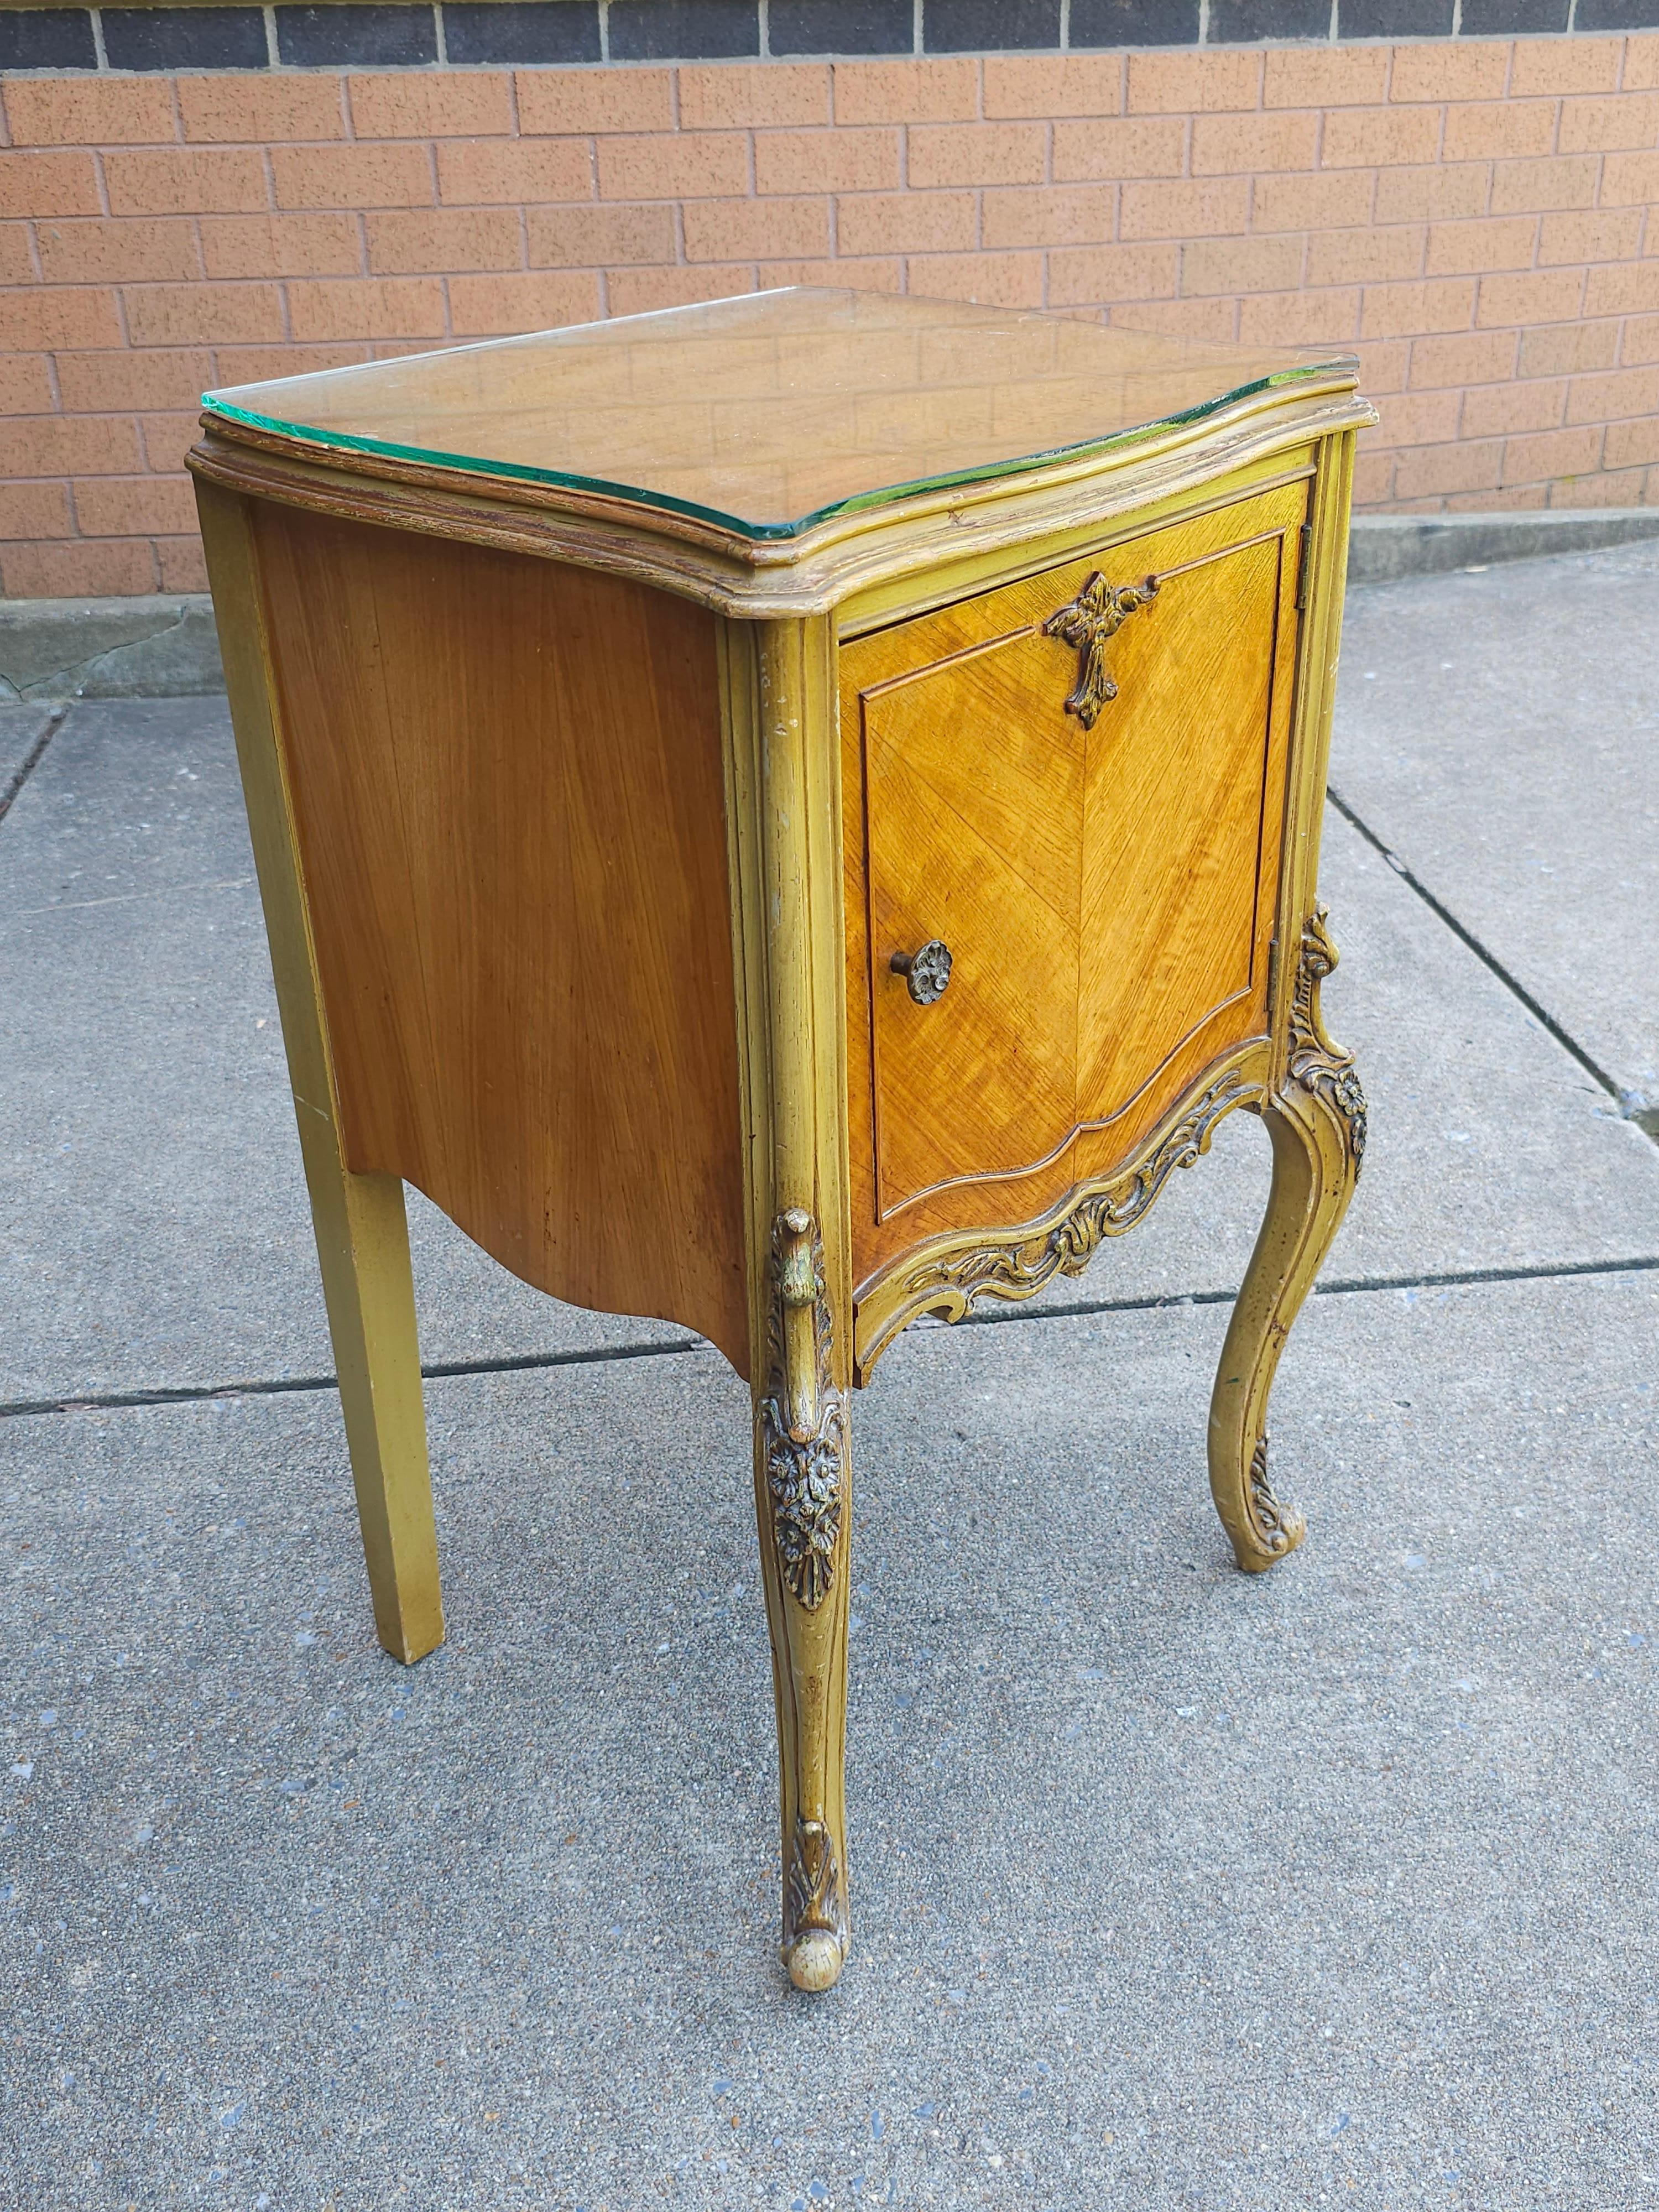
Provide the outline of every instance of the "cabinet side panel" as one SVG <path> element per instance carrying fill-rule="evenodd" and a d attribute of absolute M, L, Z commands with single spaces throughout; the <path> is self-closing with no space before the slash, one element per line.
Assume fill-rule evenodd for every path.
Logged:
<path fill-rule="evenodd" d="M 647 586 L 550 562 L 271 507 L 257 509 L 257 528 L 294 797 L 350 1167 L 403 1175 L 515 1274 L 583 1306 L 673 1319 L 708 1335 L 744 1370 L 748 1352 L 740 1139 L 716 652 L 713 617 Z"/>

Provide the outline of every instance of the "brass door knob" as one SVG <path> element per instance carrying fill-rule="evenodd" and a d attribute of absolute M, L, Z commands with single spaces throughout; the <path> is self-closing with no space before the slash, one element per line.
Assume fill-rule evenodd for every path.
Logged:
<path fill-rule="evenodd" d="M 889 963 L 893 973 L 904 976 L 910 998 L 919 1006 L 930 1006 L 943 995 L 950 981 L 953 959 L 948 946 L 942 940 L 930 939 L 913 954 L 895 951 Z"/>

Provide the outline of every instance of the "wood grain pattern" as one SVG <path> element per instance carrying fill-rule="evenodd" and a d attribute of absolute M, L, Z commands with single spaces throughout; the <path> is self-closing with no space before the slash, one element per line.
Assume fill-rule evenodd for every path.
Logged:
<path fill-rule="evenodd" d="M 852 1171 L 855 1271 L 861 1285 L 910 1244 L 979 1222 L 1035 1219 L 1073 1184 L 1111 1171 L 1211 1060 L 1267 1028 L 1267 948 L 1272 932 L 1294 663 L 1296 572 L 1306 488 L 1293 483 L 1144 535 L 1100 557 L 1114 580 L 1164 578 L 1154 603 L 1127 622 L 1107 648 L 1121 691 L 1089 732 L 1064 707 L 1077 675 L 1076 653 L 1041 632 L 1042 620 L 1081 590 L 1095 563 L 1079 560 L 854 641 L 842 653 L 842 738 L 848 801 L 848 919 L 860 899 L 865 928 L 848 927 L 849 1039 L 855 1039 Z M 934 1006 L 918 1008 L 887 969 L 889 954 L 937 935 L 957 956 L 950 989 Z"/>
<path fill-rule="evenodd" d="M 580 1304 L 678 1321 L 708 1335 L 746 1373 L 750 1331 L 714 621 L 687 602 L 619 579 L 266 506 L 257 510 L 257 538 L 349 1166 L 412 1181 L 492 1255 L 536 1286 Z"/>

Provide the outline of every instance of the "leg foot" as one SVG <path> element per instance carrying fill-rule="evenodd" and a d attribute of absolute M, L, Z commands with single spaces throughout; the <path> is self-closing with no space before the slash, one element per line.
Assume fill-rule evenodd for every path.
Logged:
<path fill-rule="evenodd" d="M 1269 1206 L 1228 1330 L 1212 1397 L 1209 1426 L 1209 1467 L 1213 1498 L 1241 1570 L 1261 1573 L 1295 1548 L 1305 1533 L 1303 1515 L 1276 1498 L 1268 1480 L 1266 1416 L 1269 1392 L 1287 1334 L 1328 1252 L 1357 1182 L 1365 1143 L 1366 1105 L 1351 1058 L 1330 1042 L 1319 1017 L 1318 988 L 1336 957 L 1318 909 L 1304 931 L 1291 1017 L 1285 1079 L 1262 1111 L 1274 1151 Z"/>
<path fill-rule="evenodd" d="M 783 1876 L 781 1956 L 793 1984 L 805 1992 L 828 1990 L 839 1977 L 849 1945 L 843 1787 L 850 1511 L 846 1394 L 834 1383 L 833 1328 L 817 1229 L 803 1211 L 780 1215 L 773 1237 L 766 1377 L 756 1400 L 757 1503 L 773 1653 L 780 1752 Z"/>
<path fill-rule="evenodd" d="M 793 1985 L 805 1991 L 819 1991 L 832 1986 L 841 1972 L 848 1941 L 845 1899 L 833 1838 L 824 1823 L 796 1817 L 793 1849 L 785 1887 L 783 1961 Z"/>

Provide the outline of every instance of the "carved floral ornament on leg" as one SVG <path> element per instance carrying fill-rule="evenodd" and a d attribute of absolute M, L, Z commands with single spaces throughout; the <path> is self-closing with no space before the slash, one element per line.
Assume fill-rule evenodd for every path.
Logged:
<path fill-rule="evenodd" d="M 1345 1129 L 1356 1182 L 1362 1167 L 1367 1137 L 1368 1107 L 1352 1055 L 1333 1042 L 1324 1028 L 1320 1003 L 1320 986 L 1336 967 L 1339 957 L 1327 929 L 1328 908 L 1318 906 L 1304 926 L 1289 1024 L 1288 1074 L 1304 1089 L 1334 1107 Z"/>
<path fill-rule="evenodd" d="M 817 1609 L 832 1586 L 842 1516 L 845 1422 L 844 1395 L 833 1385 L 831 1326 L 821 1235 L 810 1214 L 793 1207 L 779 1215 L 774 1224 L 770 1262 L 768 1389 L 760 1407 L 766 1476 L 781 1571 L 790 1593 L 809 1612 Z"/>
<path fill-rule="evenodd" d="M 1113 586 L 1098 570 L 1091 574 L 1077 598 L 1049 616 L 1041 625 L 1042 635 L 1060 640 L 1080 653 L 1077 685 L 1065 701 L 1065 711 L 1076 715 L 1085 730 L 1091 730 L 1104 704 L 1117 697 L 1117 687 L 1105 664 L 1105 644 L 1133 612 L 1150 604 L 1160 587 L 1158 577 L 1150 574 L 1141 582 Z"/>

